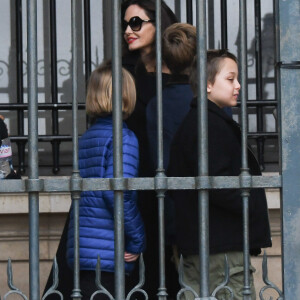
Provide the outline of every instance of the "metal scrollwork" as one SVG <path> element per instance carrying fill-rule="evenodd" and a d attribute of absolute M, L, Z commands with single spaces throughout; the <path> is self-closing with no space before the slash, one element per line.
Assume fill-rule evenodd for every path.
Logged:
<path fill-rule="evenodd" d="M 23 61 L 23 76 L 26 76 L 27 74 L 27 62 L 25 61 Z"/>
<path fill-rule="evenodd" d="M 247 60 L 247 67 L 252 67 L 253 66 L 255 61 L 253 57 L 249 58 Z"/>
<path fill-rule="evenodd" d="M 146 292 L 145 291 L 141 289 L 144 284 L 145 280 L 145 267 L 142 253 L 140 256 L 139 263 L 139 282 L 128 294 L 126 298 L 126 300 L 130 300 L 131 296 L 136 293 L 140 293 L 144 295 L 145 296 L 145 300 L 148 300 L 148 296 Z M 96 268 L 96 277 L 95 282 L 98 289 L 97 291 L 93 293 L 90 299 L 91 300 L 93 300 L 95 296 L 99 294 L 103 294 L 107 296 L 109 300 L 114 300 L 113 296 L 111 295 L 107 289 L 105 289 L 101 283 L 101 274 L 100 257 L 98 256 Z"/>
<path fill-rule="evenodd" d="M 90 299 L 91 300 L 93 300 L 96 295 L 99 294 L 103 294 L 107 296 L 109 300 L 114 300 L 113 296 L 101 285 L 101 272 L 100 261 L 100 257 L 98 256 L 96 268 L 96 275 L 95 282 L 98 289 L 97 291 L 93 293 Z"/>
<path fill-rule="evenodd" d="M 284 300 L 284 296 L 282 291 L 273 283 L 268 279 L 268 271 L 267 260 L 267 256 L 266 251 L 264 251 L 262 267 L 263 275 L 263 280 L 266 285 L 260 291 L 259 295 L 261 300 L 265 300 L 264 295 L 263 297 L 264 292 L 268 289 L 273 289 L 277 292 L 279 296 L 277 299 L 278 300 Z M 274 299 L 271 297 L 270 297 L 270 300 Z"/>
<path fill-rule="evenodd" d="M 56 257 L 54 258 L 53 267 L 53 284 L 49 289 L 44 295 L 42 299 L 42 300 L 46 299 L 49 295 L 53 294 L 57 294 L 59 295 L 61 300 L 63 300 L 63 296 L 62 293 L 57 290 L 56 290 L 58 286 L 59 280 L 58 276 L 59 272 L 57 261 Z"/>
<path fill-rule="evenodd" d="M 45 73 L 45 61 L 41 59 L 42 60 L 38 60 L 37 65 L 37 74 L 41 76 L 43 76 Z"/>
<path fill-rule="evenodd" d="M 71 62 L 65 59 L 59 59 L 61 60 L 57 60 L 58 72 L 61 76 L 69 76 L 70 74 L 70 66 Z"/>
<path fill-rule="evenodd" d="M 135 293 L 140 293 L 144 295 L 145 296 L 145 300 L 148 300 L 148 296 L 146 292 L 142 289 L 141 289 L 143 286 L 145 282 L 145 267 L 143 258 L 143 254 L 141 254 L 139 260 L 139 282 L 128 294 L 126 298 L 126 300 L 130 300 L 131 296 Z"/>
<path fill-rule="evenodd" d="M 16 287 L 13 285 L 13 281 L 12 266 L 11 260 L 9 257 L 7 267 L 7 280 L 8 286 L 10 289 L 10 291 L 5 294 L 3 300 L 6 300 L 8 296 L 12 294 L 16 294 L 20 296 L 25 300 L 29 300 L 28 299 L 25 294 Z"/>
<path fill-rule="evenodd" d="M 70 71 L 71 62 L 65 59 L 59 59 L 61 60 L 57 60 L 57 69 L 58 69 L 57 73 L 61 76 L 70 76 L 71 72 Z M 40 59 L 37 63 L 37 73 L 40 77 L 45 75 L 45 61 L 44 59 Z M 8 71 L 9 67 L 9 64 L 3 60 L 0 60 L 0 78 L 5 72 L 5 67 Z M 96 49 L 96 60 L 95 62 L 91 61 L 91 65 L 95 68 L 99 65 L 99 60 L 98 49 Z M 23 76 L 27 76 L 27 62 L 23 60 Z"/>
<path fill-rule="evenodd" d="M 6 62 L 2 60 L 0 60 L 0 64 L 5 66 L 7 69 L 7 71 L 9 67 L 7 62 Z M 4 69 L 1 65 L 0 67 L 0 75 L 1 77 L 4 73 Z"/>

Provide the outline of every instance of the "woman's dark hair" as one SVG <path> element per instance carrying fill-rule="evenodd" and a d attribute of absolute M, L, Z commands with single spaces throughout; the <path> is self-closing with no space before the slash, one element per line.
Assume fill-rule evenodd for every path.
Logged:
<path fill-rule="evenodd" d="M 132 5 L 136 5 L 140 6 L 144 10 L 146 14 L 151 20 L 155 20 L 155 14 L 156 8 L 155 1 L 153 0 L 127 0 L 122 3 L 121 8 L 121 20 L 123 20 L 125 15 L 125 13 L 128 7 Z M 161 1 L 161 28 L 162 34 L 166 28 L 172 24 L 178 22 L 176 15 L 173 12 L 164 1 Z M 155 39 L 152 46 L 152 49 L 148 56 L 144 59 L 144 63 L 150 62 L 154 60 L 155 60 L 156 55 L 155 54 Z M 128 54 L 129 50 L 128 51 L 128 47 L 123 38 L 123 55 L 124 55 Z"/>

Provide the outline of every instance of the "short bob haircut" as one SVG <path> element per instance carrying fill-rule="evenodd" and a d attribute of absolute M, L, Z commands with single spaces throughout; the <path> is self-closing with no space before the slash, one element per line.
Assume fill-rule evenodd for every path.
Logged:
<path fill-rule="evenodd" d="M 207 82 L 214 84 L 216 76 L 220 71 L 222 66 L 222 63 L 225 58 L 227 58 L 231 59 L 238 64 L 238 62 L 237 57 L 226 49 L 222 49 L 218 50 L 208 50 L 207 53 Z M 192 90 L 195 96 L 197 96 L 197 88 L 198 84 L 197 71 L 197 59 L 195 56 L 194 62 L 193 60 L 190 77 L 190 82 Z"/>
<path fill-rule="evenodd" d="M 196 27 L 189 24 L 183 23 L 175 23 L 170 26 L 164 31 L 162 39 L 162 58 L 170 70 L 172 74 L 181 74 L 188 73 L 193 61 L 194 57 L 196 53 Z"/>
<path fill-rule="evenodd" d="M 122 3 L 121 8 L 121 21 L 123 21 L 127 8 L 132 5 L 137 5 L 143 9 L 148 17 L 152 20 L 156 20 L 156 5 L 155 0 L 127 0 Z M 172 24 L 178 22 L 177 17 L 163 0 L 161 2 L 161 32 L 165 32 L 163 31 Z M 152 61 L 156 59 L 155 38 L 154 40 L 151 51 L 145 61 Z M 128 46 L 123 38 L 123 55 L 127 55 L 129 51 Z M 152 24 L 155 26 L 155 23 Z"/>
<path fill-rule="evenodd" d="M 86 101 L 86 113 L 91 117 L 104 117 L 112 114 L 112 68 L 111 63 L 112 62 L 108 61 L 103 63 L 92 72 L 88 82 Z M 132 76 L 126 69 L 122 68 L 122 107 L 123 119 L 127 119 L 133 111 L 135 106 L 136 100 L 136 91 L 135 84 L 134 80 Z"/>

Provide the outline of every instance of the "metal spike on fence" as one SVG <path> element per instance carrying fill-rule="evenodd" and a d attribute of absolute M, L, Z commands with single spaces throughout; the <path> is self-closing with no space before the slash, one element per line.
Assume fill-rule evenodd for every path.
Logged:
<path fill-rule="evenodd" d="M 7 280 L 8 286 L 10 289 L 10 291 L 5 294 L 3 298 L 3 300 L 6 300 L 9 295 L 13 294 L 17 294 L 21 296 L 24 300 L 28 300 L 28 299 L 25 294 L 16 287 L 13 284 L 13 278 L 12 265 L 10 257 L 8 260 L 7 269 Z"/>
<path fill-rule="evenodd" d="M 267 255 L 265 250 L 264 252 L 262 266 L 263 276 L 263 280 L 266 285 L 267 286 L 262 287 L 259 294 L 260 300 L 265 300 L 263 295 L 266 290 L 269 289 L 273 289 L 277 292 L 279 296 L 277 299 L 278 300 L 284 300 L 283 292 L 273 283 L 268 279 L 268 272 L 267 259 Z M 274 299 L 271 297 L 270 297 L 270 300 Z"/>
<path fill-rule="evenodd" d="M 229 269 L 228 258 L 226 254 L 225 255 L 224 261 L 225 267 L 225 277 L 223 282 L 213 291 L 212 296 L 212 297 L 216 297 L 217 294 L 220 290 L 225 289 L 229 291 L 230 295 L 230 296 L 229 300 L 233 300 L 234 293 L 233 293 L 232 289 L 228 286 L 227 285 L 229 281 L 230 267 Z"/>
<path fill-rule="evenodd" d="M 183 267 L 183 258 L 181 254 L 178 270 L 179 274 L 179 281 L 181 288 L 181 289 L 177 294 L 177 300 L 180 300 L 181 296 L 184 292 L 189 292 L 193 294 L 195 298 L 196 299 L 200 298 L 199 297 L 195 291 L 190 287 L 185 284 L 183 278 L 183 272 L 184 274 Z"/>
<path fill-rule="evenodd" d="M 143 258 L 143 254 L 141 254 L 139 260 L 139 282 L 128 294 L 126 298 L 126 300 L 130 300 L 131 296 L 135 293 L 140 293 L 144 295 L 145 296 L 145 300 L 148 300 L 148 295 L 142 288 L 145 282 L 145 267 Z"/>
<path fill-rule="evenodd" d="M 100 258 L 98 255 L 97 263 L 95 271 L 96 275 L 95 280 L 96 285 L 98 289 L 98 290 L 93 293 L 90 299 L 91 300 L 93 300 L 95 296 L 99 294 L 103 294 L 107 296 L 109 300 L 114 300 L 113 296 L 109 293 L 109 291 L 104 288 L 101 283 L 101 269 Z"/>
<path fill-rule="evenodd" d="M 56 290 L 58 286 L 59 280 L 58 273 L 59 275 L 59 270 L 57 262 L 56 255 L 53 262 L 53 284 L 49 289 L 44 295 L 42 299 L 43 300 L 47 298 L 50 294 L 57 294 L 59 295 L 61 300 L 63 300 L 63 295 L 57 290 Z"/>

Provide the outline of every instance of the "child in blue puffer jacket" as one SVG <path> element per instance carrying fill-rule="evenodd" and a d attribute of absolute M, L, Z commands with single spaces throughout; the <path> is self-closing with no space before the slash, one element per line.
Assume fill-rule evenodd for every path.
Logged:
<path fill-rule="evenodd" d="M 115 267 L 114 250 L 114 191 L 85 191 L 81 193 L 79 216 L 80 274 L 80 286 L 83 299 L 88 299 L 96 291 L 95 280 L 95 271 L 98 255 L 101 261 L 101 283 L 110 293 L 114 295 L 114 273 Z M 112 109 L 112 72 L 110 63 L 104 63 L 92 72 L 88 84 L 86 102 L 86 110 L 88 115 L 96 119 L 95 123 L 83 134 L 79 141 L 79 169 L 81 178 L 113 178 L 113 132 Z M 129 274 L 133 269 L 134 263 L 145 248 L 145 242 L 144 225 L 136 204 L 136 191 L 124 191 L 124 217 L 125 251 L 124 255 L 125 265 L 125 273 Z M 127 128 L 123 121 L 123 177 L 138 177 L 139 152 L 137 139 L 133 132 Z M 132 112 L 135 106 L 136 94 L 134 80 L 128 71 L 122 68 L 122 105 L 123 119 L 127 118 Z M 71 208 L 67 246 L 67 259 L 69 266 L 73 268 L 74 258 L 74 241 L 73 212 Z M 101 299 L 107 299 L 107 296 L 99 295 Z"/>

